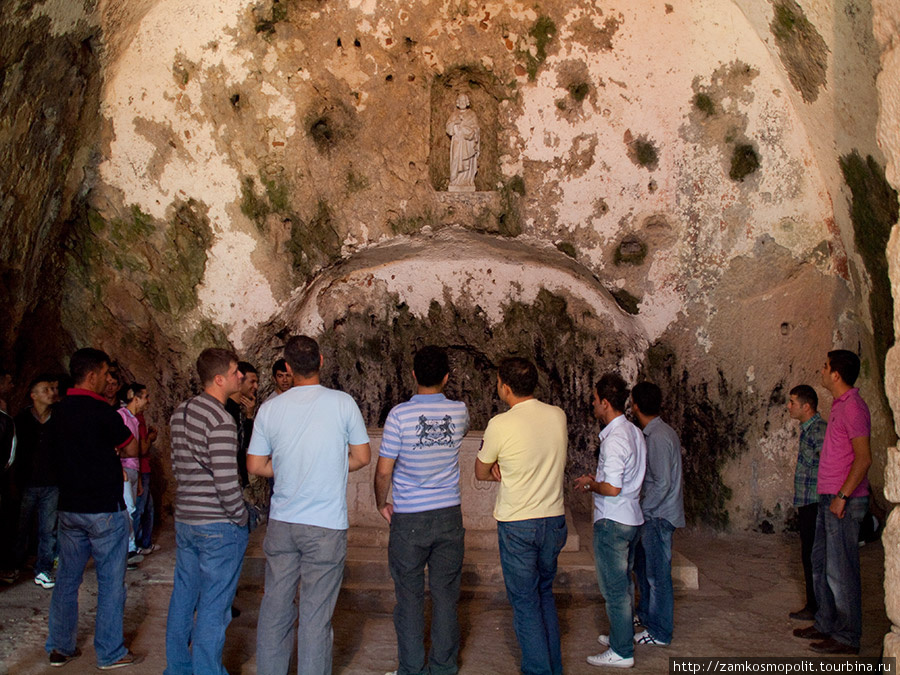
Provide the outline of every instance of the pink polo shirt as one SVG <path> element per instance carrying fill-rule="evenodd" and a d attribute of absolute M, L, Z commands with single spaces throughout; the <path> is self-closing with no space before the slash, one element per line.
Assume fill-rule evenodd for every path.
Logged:
<path fill-rule="evenodd" d="M 831 412 L 820 457 L 817 482 L 817 490 L 819 494 L 837 494 L 848 475 L 855 456 L 851 443 L 852 439 L 871 436 L 870 412 L 867 405 L 860 396 L 858 388 L 851 388 L 832 403 Z M 868 496 L 868 480 L 865 476 L 849 497 Z"/>

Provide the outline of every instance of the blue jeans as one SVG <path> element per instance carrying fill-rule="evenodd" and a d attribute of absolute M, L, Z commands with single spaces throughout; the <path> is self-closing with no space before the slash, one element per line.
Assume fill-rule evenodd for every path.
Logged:
<path fill-rule="evenodd" d="M 600 590 L 605 599 L 607 616 L 610 624 L 609 643 L 614 652 L 624 658 L 633 657 L 633 587 L 631 577 L 631 569 L 632 551 L 639 532 L 639 526 L 631 526 L 607 519 L 600 519 L 593 523 L 593 541 L 596 571 Z"/>
<path fill-rule="evenodd" d="M 45 646 L 47 653 L 56 650 L 67 655 L 75 653 L 78 621 L 78 593 L 88 559 L 93 556 L 97 575 L 98 591 L 94 644 L 98 667 L 116 662 L 127 653 L 123 640 L 123 616 L 126 593 L 125 585 L 128 533 L 128 517 L 125 511 L 106 513 L 78 513 L 59 511 L 59 566 L 50 604 L 49 617 L 49 633 Z"/>
<path fill-rule="evenodd" d="M 36 513 L 38 536 L 37 559 L 35 565 L 35 574 L 52 573 L 54 560 L 57 554 L 57 516 L 58 488 L 53 486 L 37 486 L 35 487 L 26 487 L 23 493 L 21 502 L 15 551 L 15 568 L 19 570 L 23 565 L 26 557 L 33 519 Z"/>
<path fill-rule="evenodd" d="M 562 669 L 559 623 L 552 587 L 557 570 L 557 558 L 567 538 L 567 529 L 564 515 L 518 521 L 498 521 L 498 534 L 501 565 L 508 598 L 513 609 L 514 629 L 522 653 L 521 672 L 526 675 L 561 675 Z"/>
<path fill-rule="evenodd" d="M 231 607 L 235 594 L 249 535 L 248 529 L 228 522 L 193 525 L 176 521 L 176 558 L 173 589 L 169 605 L 166 629 L 166 675 L 189 675 L 193 674 L 228 675 L 221 662 L 226 630 L 231 620 Z"/>
<path fill-rule="evenodd" d="M 648 631 L 658 642 L 671 643 L 673 628 L 674 599 L 671 572 L 672 538 L 675 528 L 668 520 L 661 518 L 648 518 L 640 528 L 635 547 L 634 568 L 640 594 L 637 614 Z"/>
<path fill-rule="evenodd" d="M 133 519 L 133 526 L 137 548 L 150 548 L 152 543 L 153 519 L 153 511 L 154 507 L 152 497 L 150 490 L 150 473 L 142 473 L 140 477 L 142 489 L 142 494 L 137 497 L 136 510 Z"/>
<path fill-rule="evenodd" d="M 399 675 L 453 675 L 458 672 L 459 629 L 457 613 L 464 549 L 464 531 L 460 506 L 415 513 L 394 513 L 391 520 L 388 558 L 391 574 L 395 585 L 396 605 L 394 611 L 394 622 L 398 640 Z M 424 573 L 427 564 L 432 604 L 431 646 L 426 669 L 424 643 Z"/>
<path fill-rule="evenodd" d="M 265 592 L 260 607 L 257 628 L 257 675 L 287 675 L 293 644 L 293 627 L 299 616 L 297 632 L 297 673 L 304 675 L 329 675 L 332 671 L 332 655 L 333 635 L 331 620 L 342 581 L 347 547 L 347 531 L 286 522 L 269 519 L 263 546 L 266 556 Z M 300 588 L 299 601 L 294 605 L 298 584 Z"/>
<path fill-rule="evenodd" d="M 839 642 L 859 648 L 862 627 L 860 569 L 858 543 L 860 524 L 868 507 L 868 497 L 849 498 L 845 505 L 844 517 L 840 519 L 829 511 L 830 504 L 835 495 L 821 494 L 820 498 L 815 538 L 812 551 L 813 580 L 818 607 L 815 620 L 816 629 L 829 635 Z"/>

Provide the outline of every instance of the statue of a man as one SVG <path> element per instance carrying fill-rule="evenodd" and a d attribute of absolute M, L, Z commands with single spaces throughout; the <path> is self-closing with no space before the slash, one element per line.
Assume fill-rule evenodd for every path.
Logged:
<path fill-rule="evenodd" d="M 446 125 L 446 133 L 451 137 L 450 156 L 450 179 L 448 191 L 453 192 L 471 192 L 475 191 L 474 179 L 477 172 L 477 162 L 480 151 L 480 131 L 476 113 L 470 109 L 470 102 L 467 94 L 460 94 L 456 101 L 456 109 L 450 116 Z"/>

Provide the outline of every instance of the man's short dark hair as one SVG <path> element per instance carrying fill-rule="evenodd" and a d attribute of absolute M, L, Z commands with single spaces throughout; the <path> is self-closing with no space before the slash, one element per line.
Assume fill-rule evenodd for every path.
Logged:
<path fill-rule="evenodd" d="M 425 387 L 433 387 L 441 384 L 444 378 L 449 372 L 449 360 L 446 352 L 443 348 L 433 345 L 428 345 L 418 350 L 414 357 L 414 372 L 418 385 Z"/>
<path fill-rule="evenodd" d="M 538 375 L 535 365 L 528 360 L 518 357 L 511 357 L 501 361 L 498 372 L 501 382 L 509 386 L 513 394 L 518 397 L 531 396 L 535 391 L 538 380 Z"/>
<path fill-rule="evenodd" d="M 308 377 L 318 372 L 320 368 L 320 353 L 318 344 L 313 338 L 306 336 L 295 336 L 290 338 L 285 346 L 285 359 L 295 373 L 303 377 Z"/>
<path fill-rule="evenodd" d="M 147 389 L 146 385 L 135 382 L 123 386 L 118 393 L 118 399 L 121 403 L 126 405 L 132 401 L 137 396 Z"/>
<path fill-rule="evenodd" d="M 238 368 L 239 372 L 245 376 L 249 373 L 258 374 L 257 369 L 253 365 L 248 362 L 244 361 L 238 361 Z"/>
<path fill-rule="evenodd" d="M 83 383 L 90 373 L 97 371 L 105 364 L 111 364 L 109 356 L 104 351 L 92 348 L 83 348 L 78 350 L 72 355 L 69 366 L 70 374 L 74 384 L 78 385 Z"/>
<path fill-rule="evenodd" d="M 272 374 L 273 378 L 277 376 L 277 373 L 282 372 L 287 372 L 287 362 L 284 358 L 280 358 L 273 363 L 272 368 Z"/>
<path fill-rule="evenodd" d="M 829 366 L 832 371 L 838 373 L 845 384 L 851 387 L 855 384 L 860 372 L 860 359 L 854 352 L 847 350 L 833 350 L 828 353 Z"/>
<path fill-rule="evenodd" d="M 201 381 L 204 386 L 210 384 L 217 375 L 225 375 L 229 372 L 232 363 L 237 363 L 239 360 L 236 354 L 231 350 L 220 348 L 207 348 L 201 352 L 196 363 L 197 371 Z"/>
<path fill-rule="evenodd" d="M 595 389 L 598 396 L 601 401 L 605 399 L 617 412 L 624 412 L 629 393 L 628 386 L 622 377 L 616 373 L 606 373 L 596 382 Z"/>
<path fill-rule="evenodd" d="M 642 414 L 650 416 L 656 416 L 660 414 L 662 402 L 662 393 L 660 388 L 655 384 L 646 381 L 638 383 L 634 386 L 631 392 L 632 400 Z"/>
<path fill-rule="evenodd" d="M 813 411 L 817 411 L 818 397 L 814 389 L 810 385 L 802 384 L 794 387 L 790 390 L 789 395 L 794 396 L 800 404 L 809 404 L 809 405 Z"/>
<path fill-rule="evenodd" d="M 39 384 L 46 383 L 50 384 L 59 381 L 59 376 L 49 373 L 42 373 L 30 380 L 28 387 L 29 394 L 34 391 L 34 390 Z"/>

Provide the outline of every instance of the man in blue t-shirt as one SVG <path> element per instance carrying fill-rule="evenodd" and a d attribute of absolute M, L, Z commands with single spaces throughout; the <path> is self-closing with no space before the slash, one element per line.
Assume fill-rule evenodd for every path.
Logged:
<path fill-rule="evenodd" d="M 418 350 L 414 358 L 413 374 L 418 392 L 407 402 L 395 406 L 386 418 L 375 476 L 376 507 L 390 525 L 388 559 L 397 601 L 394 611 L 394 622 L 398 640 L 399 675 L 426 673 L 452 675 L 458 672 L 459 631 L 457 613 L 464 547 L 459 478 L 459 450 L 470 423 L 465 403 L 447 399 L 442 392 L 449 378 L 449 362 L 445 350 L 431 345 Z M 426 666 L 424 644 L 424 571 L 427 564 L 432 604 L 431 649 Z M 393 486 L 393 504 L 387 503 L 388 491 Z"/>
<path fill-rule="evenodd" d="M 266 557 L 265 592 L 260 608 L 257 632 L 257 674 L 262 675 L 285 675 L 289 670 L 292 648 L 291 632 L 299 610 L 297 673 L 323 674 L 331 672 L 333 638 L 331 620 L 343 576 L 347 545 L 348 514 L 346 497 L 348 472 L 360 469 L 370 462 L 369 438 L 358 406 L 348 394 L 320 385 L 322 359 L 317 342 L 308 336 L 292 337 L 285 346 L 285 359 L 294 386 L 264 403 L 257 414 L 247 455 L 248 473 L 275 479 L 264 546 Z M 299 581 L 301 587 L 298 603 L 293 605 Z"/>

